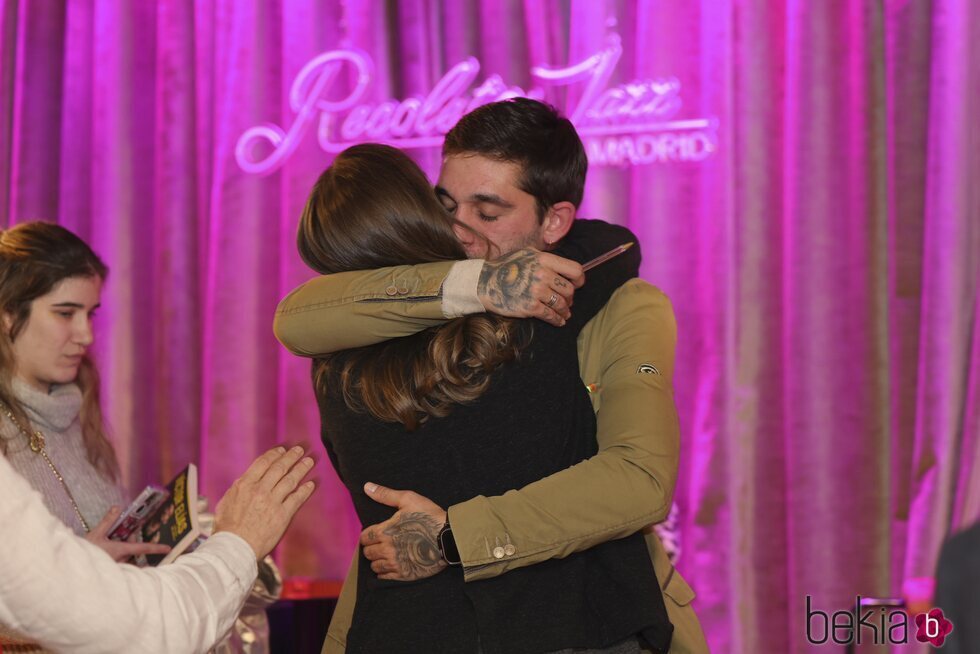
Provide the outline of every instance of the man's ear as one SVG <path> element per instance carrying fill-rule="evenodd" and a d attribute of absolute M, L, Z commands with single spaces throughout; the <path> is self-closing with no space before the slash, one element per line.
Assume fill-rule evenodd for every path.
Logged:
<path fill-rule="evenodd" d="M 546 212 L 542 225 L 542 237 L 547 247 L 553 246 L 565 236 L 571 228 L 576 216 L 576 208 L 574 204 L 570 202 L 564 201 L 552 205 Z"/>

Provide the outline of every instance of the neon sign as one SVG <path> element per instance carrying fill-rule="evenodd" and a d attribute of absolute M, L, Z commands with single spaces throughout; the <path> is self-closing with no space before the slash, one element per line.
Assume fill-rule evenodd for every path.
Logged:
<path fill-rule="evenodd" d="M 471 90 L 481 67 L 472 56 L 450 69 L 425 97 L 411 97 L 401 101 L 361 102 L 373 78 L 373 62 L 366 53 L 356 50 L 332 50 L 315 57 L 301 69 L 290 88 L 289 103 L 296 116 L 288 129 L 269 123 L 247 129 L 238 140 L 235 153 L 238 164 L 246 173 L 265 174 L 275 171 L 291 156 L 313 123 L 317 124 L 317 140 L 324 151 L 334 154 L 358 142 L 379 142 L 402 148 L 440 147 L 445 134 L 464 114 L 486 103 L 518 96 L 545 99 L 546 89 L 584 84 L 576 102 L 565 111 L 583 139 L 592 165 L 627 165 L 673 161 L 701 161 L 717 150 L 717 120 L 710 118 L 678 119 L 681 83 L 675 78 L 637 80 L 611 87 L 607 84 L 622 54 L 619 36 L 612 34 L 606 48 L 576 64 L 562 68 L 536 67 L 530 72 L 539 85 L 527 90 L 505 84 L 499 75 L 493 75 Z M 350 91 L 340 99 L 327 99 L 343 72 L 354 82 Z"/>

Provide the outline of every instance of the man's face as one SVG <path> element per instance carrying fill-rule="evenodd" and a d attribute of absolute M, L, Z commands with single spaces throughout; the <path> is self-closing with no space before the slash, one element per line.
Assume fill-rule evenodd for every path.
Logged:
<path fill-rule="evenodd" d="M 535 198 L 518 187 L 518 180 L 522 170 L 520 164 L 495 160 L 476 154 L 457 154 L 448 156 L 443 160 L 436 192 L 442 204 L 459 221 L 487 238 L 495 246 L 489 254 L 487 243 L 465 230 L 457 228 L 456 233 L 470 258 L 495 258 L 525 247 L 545 249 L 544 226 L 538 220 Z"/>

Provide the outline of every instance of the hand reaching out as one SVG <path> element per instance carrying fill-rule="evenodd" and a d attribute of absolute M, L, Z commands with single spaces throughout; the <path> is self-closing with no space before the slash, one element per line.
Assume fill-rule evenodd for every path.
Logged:
<path fill-rule="evenodd" d="M 241 537 L 254 549 L 257 559 L 261 559 L 271 551 L 280 540 L 296 512 L 309 498 L 316 486 L 312 480 L 303 481 L 314 465 L 313 459 L 304 456 L 304 448 L 297 446 L 287 451 L 281 447 L 270 450 L 258 458 L 224 495 L 216 506 L 214 532 L 228 531 Z"/>

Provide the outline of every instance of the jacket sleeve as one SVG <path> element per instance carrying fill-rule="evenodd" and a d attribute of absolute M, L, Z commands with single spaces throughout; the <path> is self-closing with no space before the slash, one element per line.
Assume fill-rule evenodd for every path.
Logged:
<path fill-rule="evenodd" d="M 300 356 L 313 357 L 338 351 L 372 344 L 393 338 L 410 335 L 445 321 L 442 304 L 442 285 L 455 262 L 450 261 L 409 266 L 400 266 L 367 271 L 353 271 L 317 277 L 296 288 L 279 303 L 274 320 L 274 331 L 277 338 L 290 352 Z"/>
<path fill-rule="evenodd" d="M 352 624 L 353 616 L 356 600 L 358 577 L 358 566 L 361 549 L 359 545 L 355 550 L 348 574 L 344 582 L 326 634 L 321 654 L 341 654 L 345 653 L 347 635 Z"/>
<path fill-rule="evenodd" d="M 663 293 L 641 280 L 632 280 L 617 291 L 603 310 L 584 329 L 579 341 L 580 366 L 585 382 L 598 384 L 593 397 L 597 410 L 599 452 L 594 457 L 518 490 L 494 497 L 477 497 L 447 509 L 467 581 L 488 578 L 516 568 L 566 556 L 612 539 L 624 537 L 666 517 L 672 500 L 679 455 L 679 429 L 672 388 L 677 326 L 670 303 Z"/>
<path fill-rule="evenodd" d="M 5 459 L 0 455 L 0 520 L 4 533 L 4 552 L 0 560 L 0 622 L 52 650 L 82 653 L 126 651 L 173 653 L 207 651 L 232 625 L 256 577 L 255 553 L 241 538 L 229 533 L 218 533 L 193 552 L 164 567 L 143 569 L 115 563 L 104 551 L 78 537 L 47 511 L 39 494 L 14 472 Z"/>

